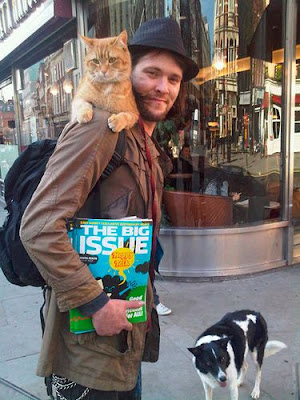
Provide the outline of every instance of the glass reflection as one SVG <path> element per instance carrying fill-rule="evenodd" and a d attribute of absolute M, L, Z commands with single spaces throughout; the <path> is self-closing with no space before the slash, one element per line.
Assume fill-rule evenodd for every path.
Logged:
<path fill-rule="evenodd" d="M 168 136 L 169 153 L 173 155 L 174 169 L 168 179 L 166 189 L 173 191 L 194 192 L 185 208 L 182 198 L 188 199 L 181 193 L 166 194 L 165 201 L 169 224 L 182 227 L 191 225 L 189 213 L 194 212 L 193 227 L 202 226 L 230 226 L 271 221 L 280 217 L 280 198 L 281 194 L 280 159 L 282 132 L 281 102 L 282 88 L 282 6 L 281 2 L 251 1 L 204 1 L 184 7 L 184 15 L 180 13 L 180 21 L 187 49 L 199 66 L 199 75 L 187 88 L 187 102 L 186 125 L 170 133 L 165 129 Z M 193 169 L 192 176 L 178 173 L 177 165 L 180 160 L 180 151 L 186 144 L 190 146 Z M 217 214 L 214 205 L 217 201 L 220 209 Z M 171 196 L 178 207 L 171 205 Z M 159 139 L 163 136 L 159 125 Z M 176 217 L 169 215 L 176 213 Z"/>
<path fill-rule="evenodd" d="M 58 137 L 69 119 L 72 96 L 79 79 L 79 70 L 77 66 L 76 39 L 71 39 L 64 44 L 63 48 L 49 55 L 35 64 L 20 72 L 21 89 L 17 93 L 22 100 L 21 103 L 22 122 L 21 143 L 21 150 L 25 148 L 31 143 L 37 140 Z"/>
<path fill-rule="evenodd" d="M 199 1 L 173 0 L 150 2 L 139 1 L 103 2 L 95 0 L 88 2 L 88 35 L 92 37 L 114 36 L 126 28 L 130 37 L 144 20 L 165 16 L 175 19 L 181 26 L 183 40 L 187 54 L 195 60 L 199 67 L 198 77 L 186 85 L 185 112 L 178 118 L 169 117 L 157 125 L 156 136 L 161 145 L 173 160 L 174 168 L 166 180 L 164 202 L 164 226 L 188 227 L 233 226 L 244 224 L 268 222 L 280 218 L 281 177 L 280 160 L 282 133 L 282 114 L 281 109 L 283 52 L 282 47 L 282 20 L 284 15 L 281 1 L 251 0 L 203 0 Z"/>
<path fill-rule="evenodd" d="M 297 34 L 296 57 L 296 77 L 295 86 L 296 90 L 295 105 L 295 121 L 294 144 L 294 165 L 293 188 L 293 202 L 292 213 L 294 229 L 294 252 L 293 256 L 296 258 L 300 257 L 300 45 L 299 47 L 300 39 L 300 35 L 299 22 L 297 25 Z M 298 11 L 299 14 L 299 8 Z"/>
<path fill-rule="evenodd" d="M 16 130 L 15 117 L 15 108 L 13 96 L 13 89 L 12 84 L 10 84 L 0 89 L 0 182 L 1 194 L 3 194 L 3 182 L 9 169 L 18 155 L 18 146 Z"/>
<path fill-rule="evenodd" d="M 18 141 L 16 129 L 16 124 L 15 107 L 13 93 L 13 86 L 14 85 L 10 84 L 5 86 L 0 89 L 0 196 L 3 197 L 4 195 L 4 180 L 11 166 L 17 157 L 18 155 Z"/>
<path fill-rule="evenodd" d="M 174 169 L 166 179 L 164 201 L 164 226 L 187 227 L 218 227 L 267 222 L 279 219 L 282 183 L 281 178 L 282 106 L 282 66 L 283 62 L 282 29 L 284 14 L 281 0 L 203 0 L 199 1 L 169 0 L 150 2 L 139 0 L 110 1 L 90 0 L 86 2 L 87 12 L 87 36 L 94 37 L 116 36 L 125 28 L 130 38 L 143 21 L 164 16 L 174 18 L 181 27 L 182 35 L 187 54 L 195 60 L 199 67 L 199 75 L 185 86 L 185 112 L 177 118 L 169 117 L 157 125 L 156 136 L 161 145 L 173 160 Z M 21 108 L 21 150 L 34 141 L 50 137 L 58 137 L 69 118 L 70 104 L 80 76 L 79 59 L 76 53 L 77 37 L 67 41 L 61 49 L 49 55 L 39 62 L 20 72 L 20 83 L 17 89 Z M 300 145 L 300 108 L 296 93 L 295 136 L 295 151 Z M 11 126 L 1 136 L 6 145 L 18 146 L 15 128 Z"/>

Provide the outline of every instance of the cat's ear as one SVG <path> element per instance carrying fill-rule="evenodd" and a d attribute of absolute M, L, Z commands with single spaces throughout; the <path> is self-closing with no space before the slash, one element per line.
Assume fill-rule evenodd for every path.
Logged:
<path fill-rule="evenodd" d="M 88 47 L 90 47 L 94 45 L 94 39 L 89 38 L 81 35 L 79 35 L 80 38 L 83 43 Z"/>
<path fill-rule="evenodd" d="M 128 47 L 127 46 L 128 37 L 127 32 L 125 29 L 124 31 L 122 31 L 120 35 L 117 38 L 114 44 L 116 44 L 120 45 L 124 48 Z"/>

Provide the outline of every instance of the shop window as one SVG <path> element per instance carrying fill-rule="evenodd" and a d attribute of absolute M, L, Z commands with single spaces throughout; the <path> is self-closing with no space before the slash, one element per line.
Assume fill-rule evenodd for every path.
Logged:
<path fill-rule="evenodd" d="M 163 227 L 234 227 L 247 224 L 271 222 L 280 218 L 281 169 L 281 122 L 280 113 L 282 89 L 282 67 L 283 59 L 279 50 L 283 48 L 282 35 L 280 20 L 274 23 L 273 1 L 261 4 L 258 14 L 255 2 L 228 0 L 190 2 L 166 1 L 163 8 L 159 2 L 137 2 L 133 0 L 115 2 L 109 6 L 101 0 L 89 0 L 88 7 L 87 36 L 95 37 L 115 36 L 126 28 L 130 38 L 143 21 L 168 15 L 180 23 L 184 45 L 188 54 L 200 66 L 197 79 L 186 85 L 185 112 L 179 117 L 169 117 L 164 121 L 159 122 L 155 133 L 160 144 L 171 157 L 174 167 L 173 172 L 166 178 L 163 215 Z"/>
<path fill-rule="evenodd" d="M 272 121 L 273 129 L 273 138 L 275 139 L 279 139 L 281 132 L 281 123 L 280 110 L 278 107 L 274 106 L 273 109 Z"/>
<path fill-rule="evenodd" d="M 300 134 L 300 110 L 298 109 L 296 109 L 295 114 L 295 134 Z"/>
<path fill-rule="evenodd" d="M 79 73 L 76 54 L 76 39 L 72 39 L 65 44 L 63 48 L 49 55 L 35 64 L 20 72 L 23 77 L 22 81 L 23 85 L 19 93 L 21 101 L 22 116 L 21 149 L 23 149 L 31 143 L 37 140 L 41 140 L 47 138 L 57 138 L 60 134 L 65 126 L 69 121 L 72 97 L 75 89 L 78 85 Z"/>
<path fill-rule="evenodd" d="M 3 198 L 3 182 L 9 169 L 18 155 L 18 139 L 16 130 L 15 117 L 15 107 L 13 93 L 13 84 L 8 84 L 10 85 L 5 86 L 0 89 L 0 193 Z"/>
<path fill-rule="evenodd" d="M 296 258 L 300 257 L 300 99 L 299 92 L 300 74 L 299 51 L 300 45 L 299 41 L 300 33 L 299 21 L 297 21 L 297 33 L 296 52 L 295 50 L 296 58 L 296 73 L 295 86 L 296 90 L 295 103 L 295 120 L 294 149 L 294 163 L 293 186 L 293 196 L 292 200 L 293 204 L 292 211 L 292 215 L 294 222 L 293 224 L 294 228 L 294 252 L 293 256 Z M 299 14 L 299 8 L 300 6 L 298 2 L 298 16 Z"/>

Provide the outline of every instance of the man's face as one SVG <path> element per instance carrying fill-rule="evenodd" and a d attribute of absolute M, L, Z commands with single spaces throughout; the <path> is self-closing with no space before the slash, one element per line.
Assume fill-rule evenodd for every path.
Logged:
<path fill-rule="evenodd" d="M 182 156 L 186 158 L 189 158 L 191 154 L 190 153 L 190 148 L 186 146 L 184 148 L 183 146 L 182 152 Z"/>
<path fill-rule="evenodd" d="M 139 59 L 132 72 L 132 82 L 138 108 L 142 118 L 146 121 L 158 121 L 164 119 L 176 100 L 179 92 L 183 73 L 181 68 L 177 63 L 175 59 L 170 53 L 162 51 L 152 51 Z"/>

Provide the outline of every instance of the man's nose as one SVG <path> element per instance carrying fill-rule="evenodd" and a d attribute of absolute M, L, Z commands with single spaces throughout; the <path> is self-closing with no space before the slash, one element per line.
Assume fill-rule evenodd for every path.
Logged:
<path fill-rule="evenodd" d="M 159 79 L 157 81 L 156 90 L 161 93 L 167 93 L 169 92 L 168 81 L 167 77 L 161 76 L 163 77 L 159 77 Z"/>

